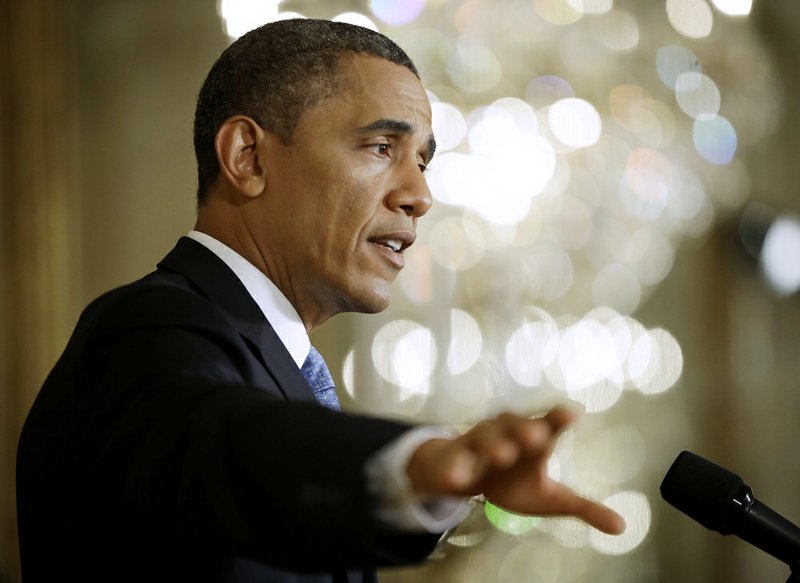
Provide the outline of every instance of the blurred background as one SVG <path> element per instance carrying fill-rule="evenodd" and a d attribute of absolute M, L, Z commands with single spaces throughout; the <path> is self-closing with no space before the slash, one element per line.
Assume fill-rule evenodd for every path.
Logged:
<path fill-rule="evenodd" d="M 39 386 L 63 348 L 82 308 L 99 293 L 145 274 L 193 224 L 195 179 L 191 132 L 195 94 L 214 59 L 232 39 L 264 21 L 300 15 L 345 20 L 380 30 L 398 42 L 415 59 L 430 95 L 439 150 L 427 176 L 436 200 L 397 284 L 392 307 L 379 316 L 341 315 L 320 330 L 314 340 L 330 363 L 346 409 L 465 428 L 500 409 L 531 413 L 565 399 L 580 401 L 587 411 L 579 425 L 562 437 L 550 471 L 576 489 L 616 507 L 629 520 L 623 537 L 602 537 L 571 520 L 518 518 L 488 504 L 476 504 L 470 518 L 420 567 L 383 571 L 382 581 L 525 582 L 784 582 L 788 568 L 742 541 L 707 531 L 660 500 L 657 487 L 677 453 L 688 448 L 742 475 L 760 500 L 800 524 L 797 410 L 800 401 L 800 165 L 796 161 L 800 123 L 800 4 L 793 0 L 284 0 L 27 0 L 3 0 L 0 16 L 0 346 L 0 582 L 18 582 L 13 474 L 17 433 Z"/>

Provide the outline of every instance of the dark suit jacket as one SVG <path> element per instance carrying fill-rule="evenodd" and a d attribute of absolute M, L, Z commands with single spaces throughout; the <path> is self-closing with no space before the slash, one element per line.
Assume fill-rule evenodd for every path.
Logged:
<path fill-rule="evenodd" d="M 183 237 L 154 273 L 98 298 L 84 311 L 68 345 L 39 393 L 21 433 L 17 465 L 18 522 L 24 583 L 64 580 L 96 581 L 303 582 L 374 581 L 374 567 L 408 563 L 426 558 L 438 536 L 396 533 L 373 517 L 373 497 L 364 481 L 364 461 L 408 427 L 398 423 L 330 411 L 317 405 L 305 379 L 243 285 L 222 261 L 197 242 Z"/>

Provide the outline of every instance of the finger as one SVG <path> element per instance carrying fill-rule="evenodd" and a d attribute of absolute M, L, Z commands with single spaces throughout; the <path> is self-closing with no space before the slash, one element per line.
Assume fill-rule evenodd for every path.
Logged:
<path fill-rule="evenodd" d="M 621 534 L 626 528 L 624 519 L 615 511 L 595 501 L 581 497 L 565 486 L 561 486 L 561 503 L 553 506 L 562 508 L 558 513 L 579 518 L 591 526 L 607 534 Z"/>
<path fill-rule="evenodd" d="M 549 422 L 544 419 L 540 418 L 538 419 L 519 419 L 508 429 L 513 435 L 515 440 L 521 445 L 526 455 L 537 455 L 548 452 L 552 449 L 555 444 L 555 437 L 557 436 Z"/>
<path fill-rule="evenodd" d="M 424 443 L 413 455 L 406 471 L 416 492 L 425 494 L 442 495 L 473 495 L 478 493 L 477 486 L 486 474 L 489 465 L 467 442 L 463 437 L 453 440 L 434 440 Z"/>
<path fill-rule="evenodd" d="M 479 424 L 460 438 L 477 455 L 476 462 L 478 471 L 484 471 L 490 467 L 505 468 L 514 464 L 520 456 L 520 445 L 516 440 L 507 420 L 496 419 Z"/>
<path fill-rule="evenodd" d="M 544 418 L 556 434 L 563 432 L 568 427 L 577 421 L 580 415 L 579 411 L 574 409 L 561 406 L 558 406 L 549 411 L 544 417 Z"/>

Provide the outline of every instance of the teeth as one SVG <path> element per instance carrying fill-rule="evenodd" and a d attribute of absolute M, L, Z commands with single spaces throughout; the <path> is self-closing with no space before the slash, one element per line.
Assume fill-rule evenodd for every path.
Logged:
<path fill-rule="evenodd" d="M 390 239 L 380 241 L 380 243 L 392 249 L 393 251 L 398 252 L 402 246 L 402 242 L 398 240 Z"/>

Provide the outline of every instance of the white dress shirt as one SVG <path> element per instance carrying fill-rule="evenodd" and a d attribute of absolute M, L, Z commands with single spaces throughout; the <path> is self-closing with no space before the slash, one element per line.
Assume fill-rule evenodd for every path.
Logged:
<path fill-rule="evenodd" d="M 464 498 L 440 497 L 423 503 L 412 490 L 405 471 L 409 459 L 418 446 L 435 437 L 451 437 L 450 433 L 442 428 L 425 426 L 409 430 L 380 450 L 369 460 L 365 469 L 368 480 L 368 487 L 378 495 L 379 503 L 378 516 L 388 524 L 409 531 L 442 532 L 459 524 L 469 512 L 469 504 Z M 299 368 L 306 359 L 311 345 L 304 324 L 293 306 L 273 282 L 262 272 L 234 250 L 207 234 L 192 230 L 187 236 L 203 245 L 220 258 L 237 276 L 261 310 Z"/>

